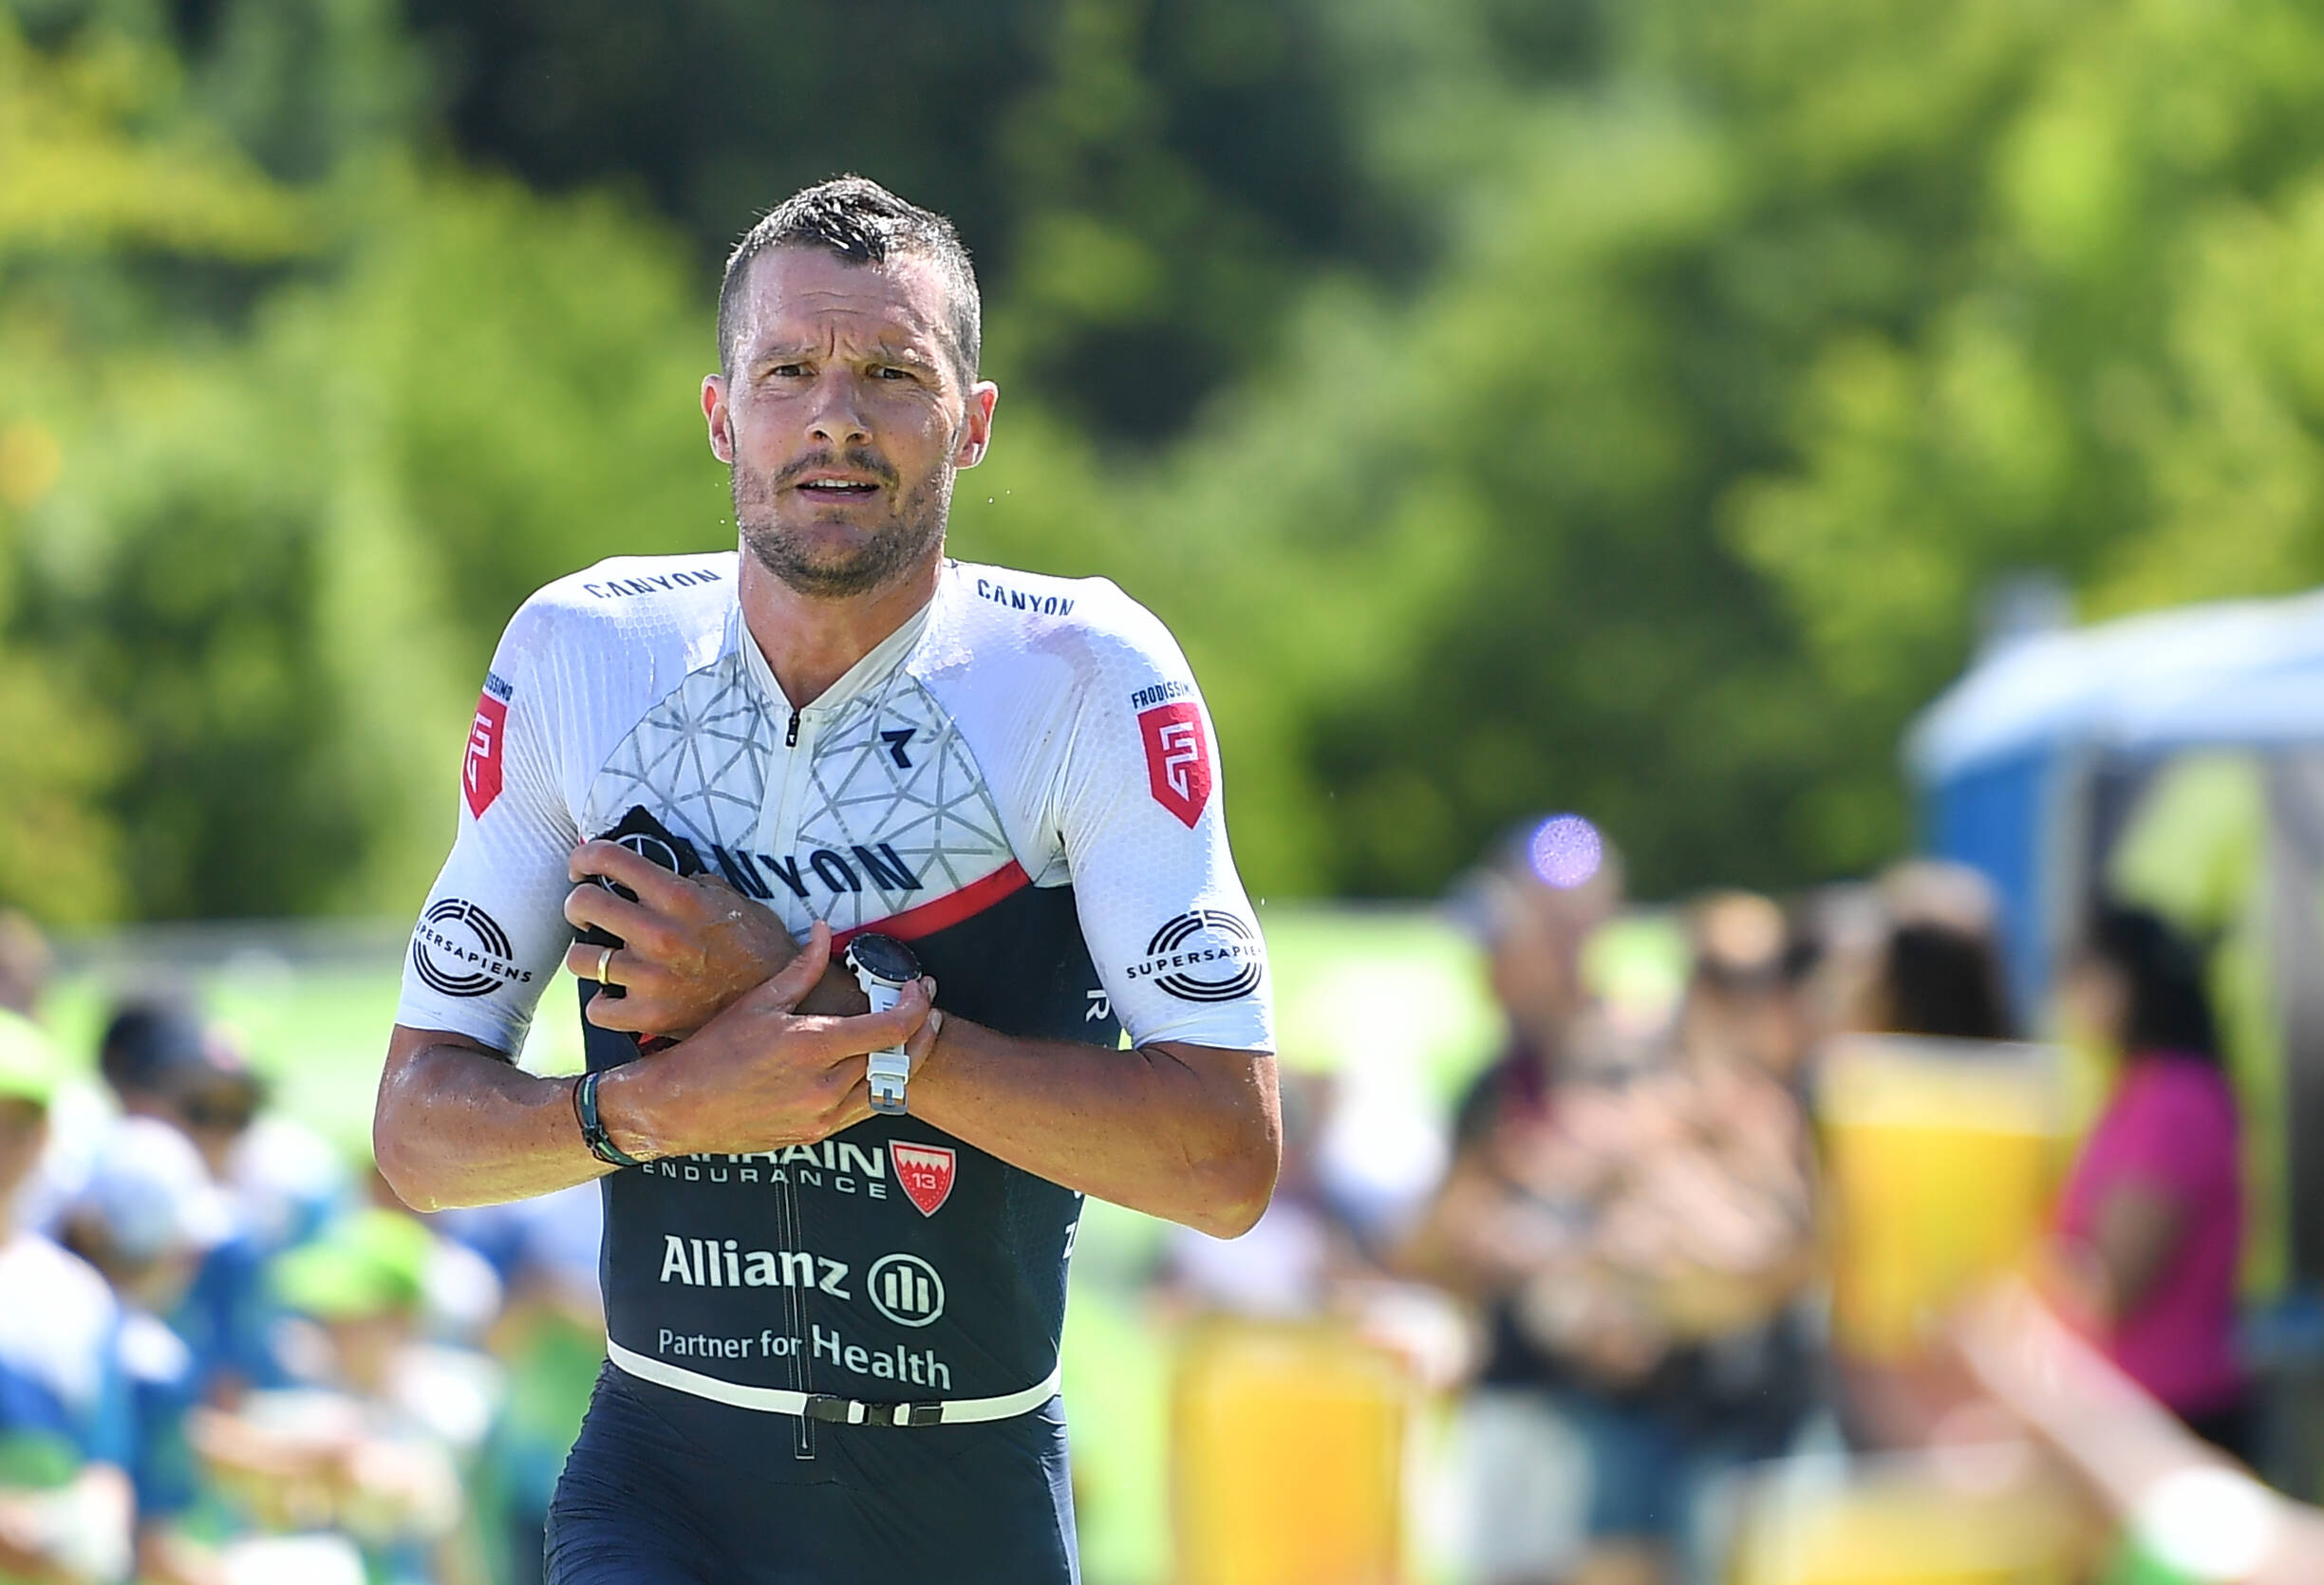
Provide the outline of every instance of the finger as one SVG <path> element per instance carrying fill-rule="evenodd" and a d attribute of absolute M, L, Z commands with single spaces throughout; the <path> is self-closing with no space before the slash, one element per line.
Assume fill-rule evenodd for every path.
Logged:
<path fill-rule="evenodd" d="M 592 997 L 589 1005 L 588 1019 L 601 1028 L 642 1035 L 669 1035 L 683 1033 L 686 1017 L 684 1000 L 673 993 L 673 977 L 648 963 L 622 963 L 618 953 L 612 982 L 622 987 L 621 997 Z M 597 949 L 591 948 L 593 970 Z"/>
<path fill-rule="evenodd" d="M 835 1133 L 873 1116 L 867 1073 L 858 1076 L 826 1116 L 826 1133 Z"/>
<path fill-rule="evenodd" d="M 590 1024 L 605 1030 L 640 1035 L 655 1033 L 645 1020 L 642 1009 L 627 993 L 621 997 L 592 996 L 584 1009 L 584 1016 Z"/>
<path fill-rule="evenodd" d="M 597 927 L 622 940 L 625 945 L 637 952 L 659 957 L 671 956 L 678 937 L 667 919 L 643 904 L 630 902 L 589 882 L 571 890 L 562 908 L 567 920 L 577 931 Z"/>
<path fill-rule="evenodd" d="M 931 1016 L 926 1019 L 906 1043 L 906 1049 L 916 1068 L 930 1055 L 939 1038 L 939 1019 Z M 951 1025 L 950 1016 L 946 1015 L 943 1022 L 945 1032 L 949 1033 Z M 923 979 L 922 985 L 931 985 L 932 981 Z"/>
<path fill-rule="evenodd" d="M 916 981 L 902 988 L 897 1005 L 889 1011 L 848 1016 L 809 1016 L 793 1018 L 789 1032 L 805 1056 L 835 1060 L 905 1044 L 926 1020 L 929 1003 Z"/>
<path fill-rule="evenodd" d="M 564 960 L 566 968 L 578 979 L 590 982 L 627 985 L 628 981 L 623 975 L 622 951 L 616 947 L 609 958 L 605 944 L 586 942 L 576 942 L 569 948 Z"/>
<path fill-rule="evenodd" d="M 569 859 L 569 874 L 577 883 L 599 875 L 628 886 L 647 905 L 665 913 L 678 912 L 687 892 L 684 883 L 671 871 L 614 843 L 599 840 L 582 843 Z"/>
<path fill-rule="evenodd" d="M 830 963 L 831 930 L 823 921 L 813 923 L 806 942 L 779 971 L 737 1004 L 757 1013 L 794 1011 L 821 979 Z"/>

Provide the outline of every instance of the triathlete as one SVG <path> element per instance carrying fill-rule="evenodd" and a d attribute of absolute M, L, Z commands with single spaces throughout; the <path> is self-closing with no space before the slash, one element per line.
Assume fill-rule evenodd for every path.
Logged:
<path fill-rule="evenodd" d="M 549 1519 L 549 1576 L 555 1581 L 1064 1581 L 1078 1578 L 1057 1371 L 1067 1262 L 1084 1193 L 1226 1236 L 1248 1227 L 1272 1193 L 1280 1140 L 1265 951 L 1226 841 L 1210 723 L 1182 656 L 1160 624 L 1114 587 L 949 562 L 943 545 L 953 478 L 989 445 L 997 387 L 978 380 L 979 302 L 969 261 L 946 221 L 853 177 L 803 191 L 770 213 L 734 250 L 720 298 L 720 371 L 702 385 L 711 450 L 730 466 L 740 552 L 612 560 L 548 586 L 515 614 L 488 672 L 469 741 L 458 839 L 415 932 L 376 1115 L 377 1161 L 397 1192 L 418 1208 L 507 1201 L 604 1177 L 609 1359 Z M 561 959 L 582 978 L 588 1075 L 543 1079 L 514 1067 L 538 995 Z"/>

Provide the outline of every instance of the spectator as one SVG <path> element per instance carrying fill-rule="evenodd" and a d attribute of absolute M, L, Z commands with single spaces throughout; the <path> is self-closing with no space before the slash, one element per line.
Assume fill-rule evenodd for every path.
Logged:
<path fill-rule="evenodd" d="M 1821 957 L 1815 940 L 1795 930 L 1773 901 L 1749 893 L 1722 891 L 1700 900 L 1691 911 L 1692 972 L 1681 1014 L 1680 1044 L 1694 1055 L 1721 1058 L 1737 1071 L 1762 1072 L 1790 1087 L 1799 1082 L 1817 1032 L 1804 987 Z"/>
<path fill-rule="evenodd" d="M 156 1118 L 127 1118 L 117 1126 L 65 1219 L 66 1245 L 90 1262 L 111 1286 L 121 1307 L 113 1336 L 127 1397 L 129 1472 L 135 1502 L 139 1578 L 159 1585 L 212 1585 L 222 1578 L 218 1557 L 186 1535 L 181 1525 L 199 1496 L 195 1462 L 185 1437 L 185 1416 L 197 1400 L 198 1382 L 193 1352 L 159 1317 L 177 1308 L 205 1253 L 225 1238 L 231 1225 L 226 1204 L 191 1143 Z"/>
<path fill-rule="evenodd" d="M 543 1576 L 547 1513 L 554 1483 L 575 1437 L 604 1359 L 604 1327 L 598 1271 L 603 1217 L 601 1185 L 588 1182 L 543 1197 L 439 1213 L 429 1225 L 481 1256 L 497 1277 L 506 1296 L 485 1342 L 506 1373 L 506 1402 L 483 1453 L 495 1522 L 484 1526 L 485 1543 L 502 1542 L 506 1585 L 535 1585 Z"/>
<path fill-rule="evenodd" d="M 1838 989 L 1834 1034 L 1894 1035 L 1959 1042 L 1991 1042 L 2011 1039 L 2013 1028 L 1995 932 L 1997 914 L 1989 885 L 1976 872 L 1955 865 L 1917 859 L 1889 868 L 1872 891 L 1850 900 L 1869 906 L 1835 908 L 1834 934 L 1846 943 L 1826 965 Z M 1944 1361 L 1874 1353 L 1837 1338 L 1827 1356 L 1840 1431 L 1850 1447 L 1861 1453 L 1921 1446 L 1958 1400 L 1959 1383 Z"/>
<path fill-rule="evenodd" d="M 2237 1283 L 2244 1229 L 2237 1110 L 2223 1072 L 2199 954 L 2155 914 L 2109 905 L 2097 911 L 2061 988 L 2068 1026 L 2117 1058 L 2111 1095 L 2071 1170 L 2056 1217 L 2061 1266 L 2113 1364 L 2202 1437 L 2246 1463 L 2252 1460 L 2253 1404 L 2235 1349 Z"/>
<path fill-rule="evenodd" d="M 192 1012 L 169 1001 L 148 1000 L 126 1003 L 116 1010 L 100 1039 L 99 1071 L 124 1115 L 159 1117 L 176 1122 L 173 1084 L 178 1070 L 201 1061 L 202 1025 Z"/>
<path fill-rule="evenodd" d="M 483 1572 L 472 1538 L 460 1533 L 467 1509 L 461 1480 L 492 1422 L 498 1383 L 489 1360 L 419 1341 L 437 1239 L 409 1215 L 374 1208 L 344 1218 L 320 1240 L 281 1258 L 276 1274 L 286 1305 L 314 1328 L 314 1348 L 299 1352 L 313 1385 L 299 1390 L 254 1393 L 237 1413 L 206 1411 L 195 1416 L 195 1445 L 234 1492 L 264 1520 L 300 1528 L 332 1525 L 348 1533 L 362 1546 L 370 1578 L 393 1584 L 473 1579 Z"/>
<path fill-rule="evenodd" d="M 1493 987 L 1511 1026 L 1511 1049 L 1478 1083 L 1461 1109 L 1454 1165 L 1407 1257 L 1485 1306 L 1490 1348 L 1469 1414 L 1477 1571 L 1490 1583 L 1663 1581 L 1702 1561 L 1706 1493 L 1737 1458 L 1773 1455 L 1788 1445 L 1805 1402 L 1808 1376 L 1787 1308 L 1810 1267 L 1808 1155 L 1799 1107 L 1784 1082 L 1802 1042 L 1797 954 L 1780 912 L 1763 899 L 1721 896 L 1696 911 L 1696 963 L 1673 1041 L 1626 1048 L 1597 1015 L 1583 986 L 1583 944 L 1619 902 L 1618 867 L 1594 831 L 1570 817 L 1540 826 L 1487 888 Z"/>
<path fill-rule="evenodd" d="M 1861 1027 L 1879 1032 L 1973 1040 L 2011 1039 L 2014 1024 L 1996 939 L 1997 918 L 1989 884 L 1964 867 L 1919 859 L 1894 867 L 1882 877 L 1879 891 L 1887 918 L 1872 996 Z"/>
<path fill-rule="evenodd" d="M 16 1014 L 0 1012 L 0 1575 L 69 1581 L 113 1581 L 127 1575 L 132 1556 L 131 1426 L 126 1389 L 115 1347 L 119 1307 L 99 1273 L 43 1235 L 13 1223 L 13 1203 L 41 1155 L 60 1064 L 43 1034 Z"/>
<path fill-rule="evenodd" d="M 1540 1160 L 1561 1076 L 1575 1062 L 1589 1011 L 1582 969 L 1583 945 L 1621 902 L 1620 865 L 1593 826 L 1569 814 L 1552 817 L 1524 831 L 1455 894 L 1458 914 L 1486 948 L 1489 983 L 1508 1026 L 1504 1054 L 1475 1081 L 1458 1110 L 1453 1156 L 1439 1189 L 1396 1257 L 1401 1267 L 1477 1304 L 1486 1333 L 1484 1359 L 1462 1413 L 1472 1525 L 1467 1547 L 1471 1567 L 1483 1585 L 1532 1585 L 1556 1578 L 1574 1560 L 1582 1520 L 1575 1497 L 1585 1457 L 1553 1396 L 1574 1372 L 1535 1336 L 1521 1303 L 1531 1278 L 1579 1241 L 1576 1195 L 1548 1181 Z M 1603 1333 L 1606 1347 L 1621 1349 L 1626 1335 L 1619 1326 Z"/>
<path fill-rule="evenodd" d="M 177 1027 L 156 1040 L 170 1055 L 152 1079 L 160 1101 L 159 1113 L 192 1141 L 233 1210 L 232 1232 L 208 1252 L 172 1323 L 197 1352 L 204 1400 L 229 1408 L 253 1388 L 281 1387 L 286 1379 L 274 1347 L 279 1312 L 264 1276 L 268 1259 L 312 1236 L 345 1194 L 347 1173 L 330 1147 L 304 1127 L 263 1110 L 267 1090 L 235 1043 L 222 1031 L 173 1014 Z"/>
<path fill-rule="evenodd" d="M 1568 1377 L 1554 1394 L 1564 1415 L 1582 1432 L 1591 1464 L 1590 1545 L 1570 1578 L 1588 1581 L 1711 1578 L 1721 1540 L 1714 1501 L 1736 1466 L 1787 1451 L 1809 1409 L 1813 1378 L 1796 1300 L 1814 1265 L 1811 1158 L 1802 1107 L 1787 1081 L 1803 1054 L 1798 974 L 1808 960 L 1774 904 L 1734 892 L 1707 899 L 1690 912 L 1695 956 L 1676 1040 L 1612 1083 L 1602 1075 L 1572 1074 L 1559 1088 L 1553 1149 L 1571 1159 L 1557 1176 L 1584 1187 L 1578 1257 L 1550 1264 L 1527 1285 L 1519 1314 Z M 1606 1348 L 1602 1333 L 1621 1325 L 1636 1363 Z"/>

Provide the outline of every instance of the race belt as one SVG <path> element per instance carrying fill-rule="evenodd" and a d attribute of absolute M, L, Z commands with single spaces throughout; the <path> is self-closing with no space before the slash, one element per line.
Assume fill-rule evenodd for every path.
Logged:
<path fill-rule="evenodd" d="M 639 1354 L 608 1338 L 608 1357 L 627 1372 L 647 1382 L 733 1407 L 834 1424 L 912 1426 L 994 1421 L 1011 1418 L 1040 1407 L 1059 1391 L 1062 1367 L 1055 1367 L 1040 1383 L 1012 1394 L 985 1398 L 891 1403 L 868 1402 L 832 1395 L 733 1384 Z"/>

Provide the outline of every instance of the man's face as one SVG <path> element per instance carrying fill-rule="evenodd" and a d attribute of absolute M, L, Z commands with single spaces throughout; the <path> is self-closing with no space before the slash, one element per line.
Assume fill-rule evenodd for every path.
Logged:
<path fill-rule="evenodd" d="M 983 458 L 998 390 L 989 382 L 965 385 L 945 328 L 947 300 L 944 275 L 926 260 L 903 257 L 879 266 L 852 264 L 819 249 L 781 248 L 763 252 L 750 266 L 728 372 L 704 381 L 703 404 L 713 451 L 731 466 L 737 521 L 743 546 L 765 569 L 800 594 L 839 599 L 872 591 L 932 559 L 941 548 L 955 472 Z"/>
<path fill-rule="evenodd" d="M 1540 888 L 1512 888 L 1503 903 L 1489 962 L 1490 983 L 1497 1000 L 1515 1024 L 1538 1039 L 1554 1035 L 1579 1012 L 1583 999 L 1580 966 L 1581 946 L 1593 923 L 1563 897 L 1546 894 Z"/>

